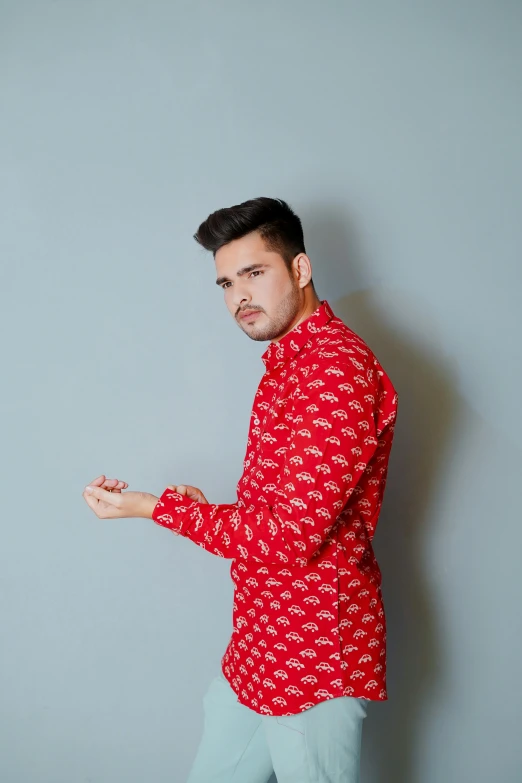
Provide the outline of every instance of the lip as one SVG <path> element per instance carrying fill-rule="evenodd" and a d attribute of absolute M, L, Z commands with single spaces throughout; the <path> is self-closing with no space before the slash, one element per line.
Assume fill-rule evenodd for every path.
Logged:
<path fill-rule="evenodd" d="M 242 321 L 243 320 L 248 320 L 260 314 L 260 311 L 254 311 L 250 310 L 252 311 L 245 311 L 245 313 L 240 316 Z"/>

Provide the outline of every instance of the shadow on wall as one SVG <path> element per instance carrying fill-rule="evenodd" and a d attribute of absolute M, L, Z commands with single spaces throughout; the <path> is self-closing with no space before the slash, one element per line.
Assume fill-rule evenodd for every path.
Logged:
<path fill-rule="evenodd" d="M 333 276 L 340 289 L 353 288 L 355 292 L 340 299 L 330 300 L 334 312 L 369 344 L 389 375 L 399 394 L 398 416 L 384 502 L 373 546 L 383 574 L 383 592 L 387 624 L 388 702 L 371 704 L 363 733 L 362 778 L 369 783 L 413 783 L 419 779 L 414 768 L 415 751 L 424 707 L 435 688 L 439 691 L 444 687 L 444 666 L 436 613 L 423 571 L 426 547 L 423 539 L 430 523 L 430 506 L 436 497 L 452 428 L 460 401 L 454 385 L 452 368 L 436 349 L 430 349 L 429 316 L 422 308 L 417 330 L 403 324 L 414 319 L 424 303 L 409 299 L 399 290 L 385 290 L 375 287 L 364 289 L 365 267 L 363 254 L 345 218 L 335 218 L 332 209 L 323 218 L 316 212 L 303 218 L 306 234 L 314 240 L 306 243 L 311 259 L 324 259 L 329 278 Z M 401 314 L 396 323 L 386 320 L 394 312 Z"/>

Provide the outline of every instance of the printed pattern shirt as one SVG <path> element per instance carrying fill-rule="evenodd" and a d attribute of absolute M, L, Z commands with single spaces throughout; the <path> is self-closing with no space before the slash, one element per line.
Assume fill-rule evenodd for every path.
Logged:
<path fill-rule="evenodd" d="M 335 315 L 325 299 L 315 311 L 277 342 L 271 342 L 262 357 L 265 369 L 254 398 L 242 475 L 237 485 L 237 502 L 229 504 L 200 503 L 166 488 L 153 511 L 153 521 L 216 555 L 232 560 L 230 572 L 234 587 L 232 635 L 221 661 L 221 669 L 242 704 L 261 714 L 283 716 L 299 713 L 326 699 L 344 696 L 386 701 L 386 625 L 381 586 L 381 572 L 371 547 L 383 498 L 397 410 L 397 394 L 387 374 L 367 344 Z"/>

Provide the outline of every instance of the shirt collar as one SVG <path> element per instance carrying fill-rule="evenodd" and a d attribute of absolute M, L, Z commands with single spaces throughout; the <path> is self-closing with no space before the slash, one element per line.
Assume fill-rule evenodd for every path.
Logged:
<path fill-rule="evenodd" d="M 270 343 L 268 347 L 261 357 L 267 370 L 274 370 L 296 355 L 308 341 L 313 334 L 317 332 L 335 316 L 327 300 L 320 300 L 320 304 L 312 314 L 278 341 Z"/>

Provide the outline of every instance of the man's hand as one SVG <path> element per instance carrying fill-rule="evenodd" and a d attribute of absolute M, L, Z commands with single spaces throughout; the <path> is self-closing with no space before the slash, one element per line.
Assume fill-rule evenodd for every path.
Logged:
<path fill-rule="evenodd" d="M 89 506 L 100 519 L 132 518 L 136 517 L 152 519 L 152 511 L 160 498 L 148 493 L 127 491 L 123 493 L 122 488 L 127 487 L 128 483 L 114 479 L 107 479 L 103 474 L 92 481 L 84 490 L 83 496 Z"/>
<path fill-rule="evenodd" d="M 208 503 L 208 501 L 200 489 L 189 485 L 168 485 L 168 488 L 174 490 L 180 494 L 188 496 L 192 500 L 202 503 Z"/>

